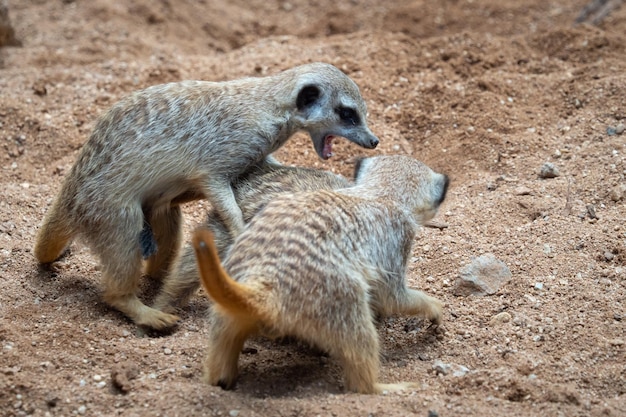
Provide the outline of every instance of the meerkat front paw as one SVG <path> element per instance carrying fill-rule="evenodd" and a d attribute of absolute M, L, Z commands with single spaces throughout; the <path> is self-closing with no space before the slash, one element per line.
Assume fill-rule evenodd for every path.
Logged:
<path fill-rule="evenodd" d="M 443 303 L 438 299 L 433 297 L 429 297 L 428 301 L 428 305 L 426 310 L 427 314 L 426 317 L 430 320 L 432 324 L 437 325 L 441 324 L 443 313 Z"/>

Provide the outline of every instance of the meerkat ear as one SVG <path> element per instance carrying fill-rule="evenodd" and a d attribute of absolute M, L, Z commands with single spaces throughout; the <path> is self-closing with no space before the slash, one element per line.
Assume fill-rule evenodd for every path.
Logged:
<path fill-rule="evenodd" d="M 360 172 L 363 166 L 364 161 L 368 158 L 364 157 L 358 157 L 355 162 L 355 164 L 353 176 L 353 180 L 356 181 L 358 180 Z"/>
<path fill-rule="evenodd" d="M 441 174 L 442 179 L 440 182 L 440 192 L 439 196 L 436 201 L 436 203 L 437 207 L 442 204 L 446 197 L 446 196 L 450 181 L 448 176 L 444 174 Z"/>
<path fill-rule="evenodd" d="M 318 87 L 314 85 L 305 85 L 299 92 L 297 97 L 296 102 L 297 109 L 301 111 L 308 107 L 312 104 L 318 99 L 320 95 L 320 91 Z"/>

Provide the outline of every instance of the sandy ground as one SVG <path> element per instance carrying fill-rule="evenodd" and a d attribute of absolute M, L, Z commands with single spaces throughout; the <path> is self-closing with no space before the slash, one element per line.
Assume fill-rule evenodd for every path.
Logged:
<path fill-rule="evenodd" d="M 20 46 L 0 48 L 0 283 L 0 415 L 7 416 L 35 415 L 214 416 L 504 416 L 626 416 L 625 296 L 626 292 L 626 135 L 621 133 L 626 122 L 626 8 L 617 9 L 598 26 L 572 25 L 586 1 L 455 0 L 434 2 L 413 0 L 382 2 L 372 0 L 204 1 L 23 0 L 10 2 L 10 14 Z M 383 356 L 381 381 L 418 381 L 419 389 L 378 397 L 343 392 L 340 369 L 335 360 L 299 344 L 253 339 L 240 360 L 241 377 L 234 392 L 202 384 L 201 364 L 207 340 L 206 298 L 200 293 L 181 314 L 182 322 L 174 333 L 164 336 L 147 335 L 101 301 L 99 264 L 84 244 L 74 242 L 70 255 L 55 265 L 55 272 L 40 272 L 32 255 L 35 232 L 99 114 L 129 92 L 149 85 L 184 79 L 220 80 L 268 74 L 309 61 L 325 61 L 340 67 L 358 83 L 370 109 L 369 124 L 382 141 L 377 150 L 366 151 L 342 140 L 330 162 L 319 161 L 306 135 L 296 135 L 277 155 L 285 163 L 323 168 L 350 175 L 355 155 L 410 154 L 452 177 L 450 192 L 437 220 L 448 225 L 447 229 L 424 229 L 417 239 L 408 276 L 409 283 L 446 302 L 443 331 L 434 333 L 423 321 L 409 317 L 391 317 L 379 325 Z M 490 252 L 509 267 L 513 278 L 492 296 L 454 296 L 458 272 L 475 257 Z M 203 219 L 208 204 L 200 202 L 185 206 L 186 233 Z M 555 165 L 561 175 L 543 180 L 537 173 L 546 161 Z M 433 369 L 439 360 L 458 372 L 441 373 Z"/>

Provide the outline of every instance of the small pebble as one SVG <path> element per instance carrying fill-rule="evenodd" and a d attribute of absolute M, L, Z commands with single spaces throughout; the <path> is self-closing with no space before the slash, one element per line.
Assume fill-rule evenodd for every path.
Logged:
<path fill-rule="evenodd" d="M 239 415 L 240 411 L 235 409 L 229 411 L 229 416 L 233 417 L 237 417 Z"/>
<path fill-rule="evenodd" d="M 587 214 L 591 220 L 597 219 L 599 219 L 599 218 L 596 213 L 594 205 L 587 205 Z"/>
<path fill-rule="evenodd" d="M 609 262 L 613 260 L 614 258 L 614 254 L 611 252 L 607 251 L 604 253 L 604 257 L 607 262 Z"/>
<path fill-rule="evenodd" d="M 549 162 L 545 162 L 540 169 L 539 173 L 539 177 L 542 178 L 554 178 L 559 176 L 560 174 L 558 168 L 553 164 Z"/>
<path fill-rule="evenodd" d="M 616 128 L 612 126 L 608 126 L 606 130 L 607 135 L 612 136 L 616 135 Z"/>
<path fill-rule="evenodd" d="M 615 128 L 615 133 L 619 135 L 620 135 L 624 132 L 626 128 L 624 124 L 620 123 Z"/>
<path fill-rule="evenodd" d="M 544 284 L 540 282 L 538 282 L 534 284 L 534 288 L 537 290 L 542 290 Z"/>
<path fill-rule="evenodd" d="M 494 316 L 490 319 L 490 323 L 493 324 L 506 323 L 510 321 L 511 321 L 512 317 L 510 313 L 506 312 L 500 312 Z"/>
<path fill-rule="evenodd" d="M 530 188 L 522 186 L 518 186 L 520 187 L 516 187 L 514 191 L 514 194 L 519 196 L 530 195 L 532 194 L 532 190 Z"/>
<path fill-rule="evenodd" d="M 55 394 L 53 393 L 51 393 L 46 396 L 46 405 L 49 407 L 56 407 L 59 401 L 59 397 Z"/>
<path fill-rule="evenodd" d="M 102 380 L 102 377 L 99 375 L 94 375 L 93 377 L 94 381 L 98 382 Z"/>
<path fill-rule="evenodd" d="M 164 351 L 163 351 L 165 355 L 170 355 L 172 354 L 172 350 L 168 348 L 165 348 Z"/>
<path fill-rule="evenodd" d="M 449 364 L 444 363 L 440 360 L 436 360 L 432 365 L 432 369 L 438 374 L 447 375 L 450 371 L 452 366 Z"/>
<path fill-rule="evenodd" d="M 454 377 L 461 377 L 465 375 L 469 372 L 468 368 L 464 366 L 456 364 L 450 364 L 444 363 L 440 360 L 436 360 L 432 365 L 432 369 L 438 374 L 446 375 L 451 372 Z"/>
<path fill-rule="evenodd" d="M 544 244 L 543 247 L 543 251 L 546 255 L 550 255 L 552 253 L 552 249 L 550 245 L 548 244 Z"/>
<path fill-rule="evenodd" d="M 85 405 L 81 405 L 78 409 L 77 412 L 82 415 L 86 413 L 86 407 Z"/>
<path fill-rule="evenodd" d="M 617 202 L 623 199 L 625 190 L 626 189 L 626 185 L 619 185 L 615 187 L 610 191 L 609 196 L 612 201 Z"/>

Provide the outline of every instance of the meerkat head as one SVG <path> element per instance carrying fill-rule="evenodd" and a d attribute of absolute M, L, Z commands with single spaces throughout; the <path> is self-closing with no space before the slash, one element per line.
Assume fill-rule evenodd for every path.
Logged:
<path fill-rule="evenodd" d="M 321 159 L 325 160 L 332 156 L 332 147 L 333 139 L 338 136 L 343 137 L 365 148 L 372 149 L 378 145 L 379 140 L 369 129 L 366 122 L 367 114 L 367 108 L 356 84 L 348 76 L 332 65 L 320 63 L 316 63 L 296 67 L 296 79 L 293 99 L 295 103 L 295 117 L 301 129 L 306 131 L 310 134 L 316 151 Z"/>
<path fill-rule="evenodd" d="M 360 159 L 356 162 L 354 177 L 356 185 L 359 189 L 357 194 L 372 198 L 384 198 L 402 206 L 411 213 L 417 223 L 422 224 L 434 217 L 446 196 L 449 183 L 448 176 L 434 171 L 423 163 L 408 156 L 394 155 L 392 156 L 380 156 Z"/>

